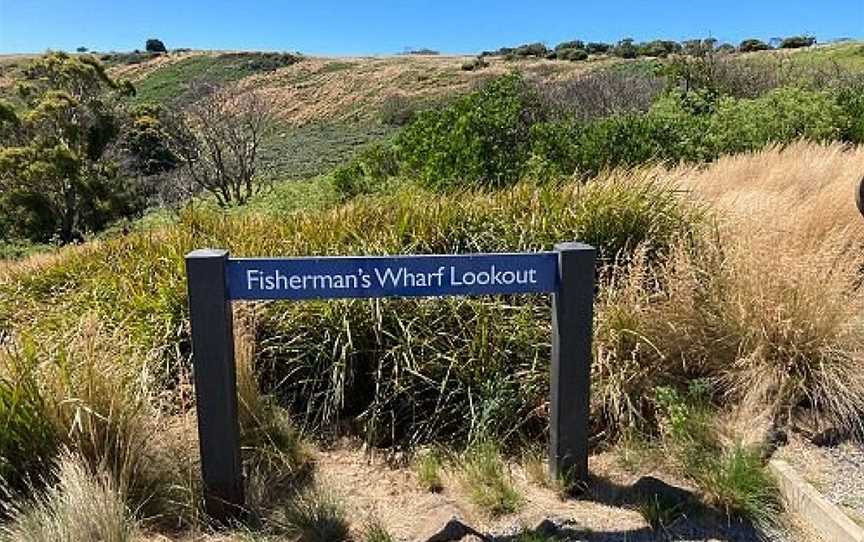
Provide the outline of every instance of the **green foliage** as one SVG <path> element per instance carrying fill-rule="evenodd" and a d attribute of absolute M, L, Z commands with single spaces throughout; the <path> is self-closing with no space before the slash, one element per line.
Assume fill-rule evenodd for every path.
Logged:
<path fill-rule="evenodd" d="M 206 210 L 183 213 L 181 222 L 169 224 L 158 237 L 145 230 L 105 242 L 96 250 L 65 253 L 61 263 L 37 273 L 22 273 L 0 285 L 0 326 L 7 328 L 33 321 L 34 332 L 70 328 L 85 311 L 92 311 L 103 321 L 122 321 L 124 333 L 145 351 L 160 352 L 169 382 L 189 359 L 183 255 L 197 245 L 226 246 L 236 255 L 376 254 L 488 252 L 549 249 L 562 239 L 581 239 L 596 246 L 604 263 L 644 242 L 661 256 L 674 239 L 696 227 L 700 218 L 668 187 L 642 176 L 630 179 L 579 184 L 520 185 L 494 194 L 435 195 L 415 185 L 361 199 L 331 210 L 294 213 L 289 220 L 257 214 L 221 214 Z M 262 371 L 261 388 L 295 413 L 303 429 L 327 434 L 348 423 L 371 444 L 447 442 L 463 444 L 482 432 L 504 444 L 542 437 L 546 424 L 542 406 L 548 395 L 548 370 L 540 361 L 549 357 L 548 299 L 536 295 L 490 299 L 471 298 L 366 300 L 268 304 L 261 315 L 257 337 L 265 338 L 256 357 Z"/>
<path fill-rule="evenodd" d="M 512 482 L 508 467 L 503 459 L 497 446 L 491 440 L 481 439 L 469 447 L 462 459 L 462 473 L 466 487 L 474 504 L 486 513 L 492 516 L 497 516 L 516 512 L 523 505 L 523 498 Z"/>
<path fill-rule="evenodd" d="M 145 51 L 153 53 L 163 53 L 168 52 L 163 42 L 158 39 L 152 38 L 146 40 L 145 47 Z"/>
<path fill-rule="evenodd" d="M 379 520 L 372 518 L 374 519 L 369 520 L 363 530 L 362 537 L 362 542 L 395 542 L 395 538 L 391 535 L 384 525 Z"/>
<path fill-rule="evenodd" d="M 208 84 L 222 85 L 257 73 L 268 72 L 278 68 L 296 63 L 300 60 L 298 56 L 286 53 L 260 53 L 243 52 L 239 53 L 207 54 L 195 54 L 163 66 L 151 72 L 144 78 L 136 83 L 137 92 L 134 99 L 136 103 L 169 104 L 186 105 L 197 99 L 196 88 Z"/>
<path fill-rule="evenodd" d="M 588 53 L 584 49 L 578 48 L 563 48 L 555 51 L 556 58 L 563 60 L 576 61 L 580 61 L 584 60 L 588 58 Z"/>
<path fill-rule="evenodd" d="M 774 522 L 782 509 L 779 498 L 777 483 L 763 465 L 762 455 L 759 450 L 737 444 L 730 449 L 725 451 L 721 457 L 711 463 L 703 485 L 716 504 L 722 507 L 727 514 L 745 517 L 759 524 L 769 524 Z"/>
<path fill-rule="evenodd" d="M 816 42 L 816 38 L 812 36 L 791 36 L 783 39 L 780 44 L 780 49 L 792 49 L 813 46 Z"/>
<path fill-rule="evenodd" d="M 638 49 L 634 42 L 634 40 L 630 38 L 625 38 L 618 42 L 616 46 L 611 51 L 613 55 L 623 58 L 628 59 L 636 58 L 638 55 Z"/>
<path fill-rule="evenodd" d="M 841 137 L 843 140 L 859 144 L 864 142 L 864 78 L 858 77 L 845 82 L 837 90 L 837 103 L 842 110 L 847 120 L 847 125 L 842 129 Z"/>
<path fill-rule="evenodd" d="M 406 171 L 420 179 L 426 186 L 441 189 L 478 185 L 493 187 L 505 186 L 519 179 L 530 152 L 530 127 L 542 112 L 538 99 L 519 75 L 509 75 L 495 80 L 481 90 L 458 99 L 444 109 L 425 111 L 395 139 L 395 145 Z"/>
<path fill-rule="evenodd" d="M 439 452 L 433 450 L 422 454 L 415 460 L 415 470 L 419 481 L 424 490 L 434 493 L 437 493 L 443 490 L 443 483 L 441 478 L 442 460 Z"/>
<path fill-rule="evenodd" d="M 386 143 L 373 143 L 362 150 L 346 165 L 334 170 L 332 177 L 334 185 L 338 191 L 347 197 L 351 197 L 360 194 L 372 192 L 399 171 L 399 164 L 395 149 Z"/>
<path fill-rule="evenodd" d="M 756 150 L 773 143 L 786 143 L 802 138 L 814 141 L 855 140 L 858 134 L 855 121 L 861 94 L 851 89 L 840 97 L 830 91 L 810 91 L 792 87 L 776 89 L 759 98 L 751 99 L 719 98 L 709 91 L 687 92 L 673 92 L 658 100 L 647 114 L 619 115 L 597 120 L 578 127 L 566 122 L 549 126 L 540 124 L 531 128 L 535 137 L 533 163 L 542 165 L 553 172 L 594 174 L 604 169 L 622 166 L 632 166 L 653 161 L 673 162 L 697 162 L 715 159 L 721 155 Z"/>
<path fill-rule="evenodd" d="M 833 94 L 825 91 L 810 91 L 794 88 L 781 88 L 769 92 L 765 96 L 752 100 L 738 100 L 723 98 L 718 102 L 716 114 L 712 115 L 708 128 L 708 145 L 714 156 L 721 154 L 755 150 L 771 143 L 786 143 L 798 138 L 803 138 L 814 141 L 826 141 L 839 139 L 848 121 Z"/>
<path fill-rule="evenodd" d="M 680 52 L 682 48 L 680 44 L 674 41 L 664 40 L 656 40 L 649 42 L 638 45 L 638 56 L 665 57 L 673 53 Z"/>
<path fill-rule="evenodd" d="M 262 164 L 267 164 L 269 173 L 279 180 L 289 179 L 294 180 L 306 179 L 328 173 L 350 161 L 360 150 L 376 141 L 385 141 L 394 131 L 395 127 L 369 123 L 319 123 L 302 126 L 279 126 L 263 140 L 260 152 Z"/>
<path fill-rule="evenodd" d="M 764 467 L 760 450 L 737 444 L 727 447 L 722 444 L 713 425 L 713 412 L 709 402 L 709 387 L 704 380 L 692 380 L 684 395 L 670 387 L 656 388 L 656 400 L 664 447 L 671 458 L 679 464 L 685 474 L 697 483 L 706 493 L 711 502 L 722 509 L 727 515 L 746 518 L 757 523 L 766 524 L 775 521 L 780 508 L 776 483 Z M 656 511 L 660 513 L 665 507 L 659 506 Z"/>
<path fill-rule="evenodd" d="M 298 494 L 282 509 L 282 521 L 286 529 L 295 534 L 304 542 L 341 542 L 349 540 L 349 527 L 343 507 L 333 496 L 318 490 L 312 490 L 307 492 Z"/>
<path fill-rule="evenodd" d="M 585 49 L 585 43 L 580 40 L 573 40 L 560 43 L 555 46 L 554 51 L 558 51 L 572 49 Z"/>
<path fill-rule="evenodd" d="M 602 54 L 607 52 L 611 49 L 611 45 L 606 43 L 598 42 L 588 42 L 585 47 L 586 51 L 590 54 Z"/>
<path fill-rule="evenodd" d="M 125 183 L 115 162 L 105 155 L 118 136 L 120 123 L 114 101 L 127 92 L 127 88 L 109 79 L 102 66 L 92 56 L 53 53 L 31 61 L 24 70 L 24 83 L 18 86 L 26 107 L 19 115 L 2 106 L 2 123 L 7 129 L 0 152 L 0 208 L 4 209 L 6 235 L 44 242 L 56 235 L 65 243 L 81 236 L 82 231 L 98 229 L 117 217 L 135 214 L 144 205 L 136 186 Z"/>
<path fill-rule="evenodd" d="M 169 137 L 164 125 L 163 110 L 160 106 L 142 105 L 132 110 L 129 125 L 123 136 L 125 145 L 134 161 L 133 169 L 145 175 L 152 175 L 166 172 L 178 167 L 178 158 L 170 148 Z"/>
<path fill-rule="evenodd" d="M 57 439 L 46 417 L 46 403 L 39 385 L 36 365 L 38 361 L 32 348 L 27 347 L 20 351 L 7 350 L 0 352 L 0 484 L 5 485 L 7 489 L 23 489 L 23 484 L 26 480 L 37 477 L 46 473 L 57 444 Z"/>
<path fill-rule="evenodd" d="M 753 52 L 767 50 L 771 49 L 770 45 L 760 40 L 756 39 L 745 39 L 740 43 L 738 47 L 738 51 L 743 52 Z"/>

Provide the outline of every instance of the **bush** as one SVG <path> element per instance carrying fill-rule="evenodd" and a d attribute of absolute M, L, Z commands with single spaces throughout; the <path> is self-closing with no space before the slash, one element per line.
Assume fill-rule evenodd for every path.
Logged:
<path fill-rule="evenodd" d="M 618 43 L 611 51 L 613 55 L 627 59 L 632 59 L 638 57 L 638 50 L 631 38 L 627 38 L 618 42 Z"/>
<path fill-rule="evenodd" d="M 305 493 L 297 494 L 283 509 L 282 513 L 286 530 L 296 535 L 304 542 L 341 542 L 349 540 L 349 526 L 343 506 L 333 496 L 318 490 L 312 490 Z"/>
<path fill-rule="evenodd" d="M 146 40 L 145 49 L 148 53 L 166 53 L 167 50 L 163 42 L 158 39 L 153 38 Z"/>
<path fill-rule="evenodd" d="M 397 174 L 400 167 L 395 148 L 386 143 L 375 143 L 362 149 L 349 163 L 333 171 L 332 175 L 334 184 L 338 191 L 346 197 L 372 192 L 379 188 L 388 178 Z"/>
<path fill-rule="evenodd" d="M 47 471 L 59 440 L 46 417 L 47 403 L 40 388 L 34 349 L 30 346 L 19 350 L 6 346 L 0 352 L 0 482 L 5 483 L 8 489 L 18 490 L 23 489 L 23 483 L 29 479 L 38 479 Z"/>
<path fill-rule="evenodd" d="M 545 57 L 549 51 L 547 47 L 542 43 L 536 43 L 521 45 L 515 48 L 511 53 L 517 57 L 524 57 L 533 56 L 539 58 L 545 58 Z"/>
<path fill-rule="evenodd" d="M 395 146 L 405 168 L 429 187 L 440 189 L 480 185 L 491 187 L 505 186 L 518 180 L 529 157 L 531 125 L 544 114 L 536 95 L 519 75 L 508 75 L 495 80 L 479 91 L 458 99 L 443 109 L 424 112 L 395 139 Z"/>
<path fill-rule="evenodd" d="M 808 91 L 796 88 L 782 88 L 768 92 L 765 96 L 751 100 L 738 100 L 723 97 L 718 103 L 716 113 L 712 116 L 706 132 L 713 156 L 759 149 L 771 143 L 787 143 L 801 137 L 813 141 L 839 140 L 848 121 L 833 95 L 825 91 Z"/>
<path fill-rule="evenodd" d="M 607 52 L 611 49 L 611 45 L 605 43 L 599 42 L 588 42 L 585 47 L 586 51 L 590 54 L 602 54 Z"/>
<path fill-rule="evenodd" d="M 623 113 L 646 112 L 657 97 L 664 90 L 665 84 L 663 79 L 652 74 L 609 69 L 596 69 L 574 78 L 561 81 L 546 81 L 535 83 L 536 91 L 552 116 L 566 120 L 587 121 Z"/>
<path fill-rule="evenodd" d="M 576 61 L 580 61 L 584 60 L 588 58 L 588 54 L 585 50 L 576 48 L 571 48 L 567 49 L 560 49 L 555 52 L 556 58 L 563 60 Z"/>
<path fill-rule="evenodd" d="M 791 36 L 783 39 L 780 44 L 780 49 L 789 49 L 807 47 L 814 45 L 816 42 L 816 38 L 811 36 Z"/>
<path fill-rule="evenodd" d="M 572 41 L 568 41 L 560 43 L 554 47 L 554 51 L 558 51 L 572 49 L 585 49 L 585 43 L 580 40 L 574 40 Z"/>
<path fill-rule="evenodd" d="M 767 50 L 771 49 L 770 45 L 760 40 L 756 39 L 746 39 L 741 42 L 738 47 L 738 52 L 753 52 Z"/>

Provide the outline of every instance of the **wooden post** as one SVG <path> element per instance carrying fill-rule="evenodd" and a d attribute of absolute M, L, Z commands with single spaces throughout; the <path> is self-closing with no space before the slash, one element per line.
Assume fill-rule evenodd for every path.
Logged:
<path fill-rule="evenodd" d="M 586 482 L 588 478 L 588 442 L 590 410 L 590 381 L 591 377 L 595 249 L 588 245 L 580 243 L 562 243 L 555 246 L 555 250 L 558 254 L 558 290 L 552 295 L 552 352 L 550 404 L 550 472 L 553 478 L 565 477 L 569 480 Z"/>
<path fill-rule="evenodd" d="M 199 444 L 206 511 L 212 518 L 223 522 L 236 517 L 242 512 L 244 498 L 237 409 L 236 374 L 234 355 L 233 325 L 231 303 L 227 295 L 226 269 L 228 251 L 203 249 L 190 252 L 186 257 L 186 263 L 198 425 Z"/>

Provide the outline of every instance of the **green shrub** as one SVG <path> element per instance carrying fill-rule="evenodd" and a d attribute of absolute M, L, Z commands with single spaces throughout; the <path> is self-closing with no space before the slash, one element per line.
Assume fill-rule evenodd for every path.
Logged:
<path fill-rule="evenodd" d="M 815 37 L 811 36 L 791 36 L 783 39 L 780 44 L 780 49 L 789 49 L 807 47 L 814 45 L 816 41 Z"/>
<path fill-rule="evenodd" d="M 146 40 L 145 47 L 145 51 L 153 53 L 163 53 L 168 52 L 163 42 L 158 39 L 152 38 Z"/>
<path fill-rule="evenodd" d="M 864 78 L 859 77 L 844 82 L 836 89 L 837 103 L 843 111 L 847 119 L 847 123 L 842 132 L 842 140 L 859 144 L 864 142 Z"/>
<path fill-rule="evenodd" d="M 696 379 L 690 382 L 686 393 L 682 394 L 670 387 L 661 387 L 656 389 L 656 398 L 664 448 L 667 452 L 667 457 L 678 464 L 686 475 L 697 483 L 705 492 L 712 504 L 718 506 L 729 516 L 743 517 L 760 524 L 767 524 L 775 521 L 780 509 L 776 483 L 763 465 L 762 455 L 758 447 L 746 447 L 738 443 L 727 447 L 723 445 L 714 426 L 713 411 L 709 401 L 709 388 L 705 381 Z"/>
<path fill-rule="evenodd" d="M 399 164 L 395 148 L 387 143 L 373 143 L 362 150 L 347 164 L 333 171 L 332 176 L 334 185 L 338 191 L 346 197 L 350 197 L 375 191 L 379 187 L 389 178 L 397 174 L 399 170 Z"/>
<path fill-rule="evenodd" d="M 747 39 L 742 41 L 739 45 L 738 50 L 741 52 L 750 52 L 761 51 L 771 49 L 771 46 L 764 42 L 760 40 L 756 39 Z"/>
<path fill-rule="evenodd" d="M 748 100 L 738 100 L 724 97 L 718 102 L 716 114 L 712 115 L 706 133 L 714 155 L 733 153 L 756 150 L 772 143 L 787 143 L 799 138 L 815 141 L 825 141 L 839 139 L 847 122 L 844 112 L 832 94 L 826 91 L 811 91 L 791 87 L 776 89 L 759 98 Z"/>
<path fill-rule="evenodd" d="M 408 172 L 414 174 L 429 188 L 443 189 L 479 185 L 490 187 L 501 187 L 519 180 L 529 156 L 531 126 L 543 112 L 535 94 L 518 75 L 508 75 L 495 80 L 479 91 L 458 99 L 443 109 L 424 112 L 396 138 L 395 145 Z"/>
<path fill-rule="evenodd" d="M 576 61 L 580 61 L 584 60 L 588 58 L 588 53 L 584 49 L 576 48 L 571 48 L 567 49 L 560 49 L 555 52 L 557 58 L 563 60 Z"/>
<path fill-rule="evenodd" d="M 554 51 L 568 50 L 575 49 L 585 49 L 585 43 L 580 40 L 573 40 L 560 43 L 555 46 Z"/>

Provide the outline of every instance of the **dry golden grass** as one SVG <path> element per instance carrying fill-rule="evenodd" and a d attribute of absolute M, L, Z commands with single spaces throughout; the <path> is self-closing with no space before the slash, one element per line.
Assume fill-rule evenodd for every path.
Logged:
<path fill-rule="evenodd" d="M 214 56 L 221 53 L 217 51 L 191 51 L 181 53 L 173 52 L 169 54 L 163 54 L 139 63 L 129 64 L 125 64 L 111 67 L 108 72 L 111 77 L 118 80 L 128 80 L 134 83 L 146 77 L 154 71 L 160 68 L 174 64 L 189 57 L 198 56 Z"/>
<path fill-rule="evenodd" d="M 491 59 L 488 68 L 474 71 L 462 71 L 461 64 L 473 57 L 451 56 L 398 56 L 386 57 L 306 58 L 298 63 L 267 74 L 249 76 L 238 83 L 242 89 L 256 89 L 272 104 L 286 122 L 295 125 L 324 121 L 350 121 L 375 115 L 386 98 L 396 95 L 418 100 L 439 99 L 455 93 L 464 92 L 493 77 L 503 75 L 517 68 L 527 74 L 540 76 L 548 80 L 571 77 L 608 62 L 576 63 L 542 60 L 531 60 L 508 62 L 498 58 Z"/>
<path fill-rule="evenodd" d="M 720 216 L 716 231 L 705 238 L 697 251 L 680 251 L 659 272 L 668 292 L 663 302 L 652 304 L 652 320 L 662 323 L 662 357 L 676 356 L 698 370 L 721 376 L 731 394 L 745 405 L 766 405 L 773 417 L 785 420 L 802 407 L 826 424 L 864 436 L 861 415 L 864 411 L 864 294 L 860 286 L 864 257 L 864 221 L 854 205 L 854 192 L 864 170 L 864 148 L 796 143 L 784 149 L 772 148 L 750 155 L 726 157 L 704 169 L 680 168 L 670 172 L 673 180 L 700 200 L 709 202 Z"/>
<path fill-rule="evenodd" d="M 122 490 L 116 484 L 109 473 L 103 470 L 93 471 L 83 460 L 71 453 L 62 453 L 54 473 L 58 482 L 45 491 L 35 490 L 31 500 L 11 504 L 14 521 L 0 525 L 0 542 L 46 542 L 53 541 L 76 542 L 88 542 L 98 540 L 104 542 L 129 542 L 138 539 L 139 530 L 134 512 L 127 507 Z"/>

